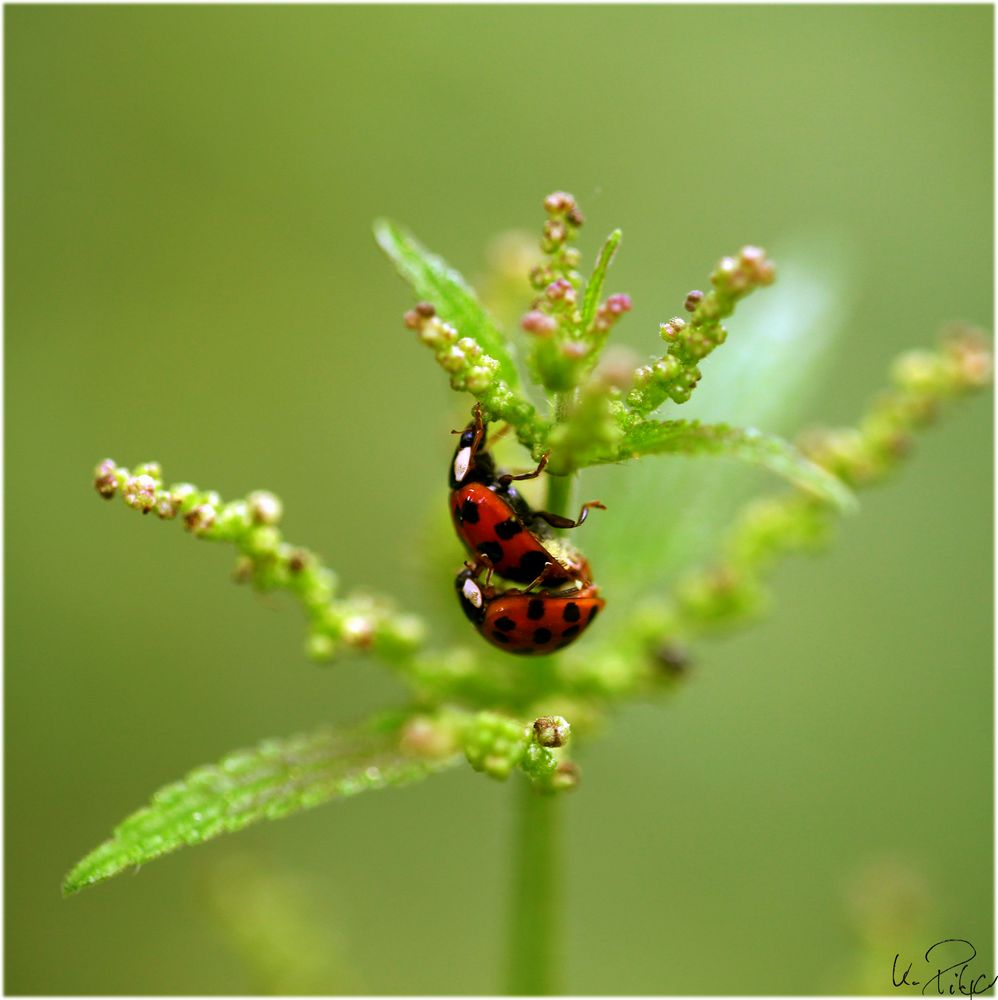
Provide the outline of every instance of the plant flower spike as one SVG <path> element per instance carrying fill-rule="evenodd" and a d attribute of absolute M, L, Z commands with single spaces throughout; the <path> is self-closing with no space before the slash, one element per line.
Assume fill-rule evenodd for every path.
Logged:
<path fill-rule="evenodd" d="M 233 501 L 188 483 L 170 483 L 154 461 L 127 468 L 108 458 L 97 465 L 93 483 L 99 495 L 165 521 L 176 520 L 194 537 L 235 548 L 234 580 L 262 591 L 286 591 L 303 609 L 307 657 L 329 663 L 350 654 L 371 657 L 395 672 L 411 694 L 409 706 L 349 727 L 272 739 L 227 754 L 159 790 L 70 871 L 62 886 L 68 895 L 185 846 L 356 793 L 410 783 L 465 764 L 495 780 L 516 777 L 523 790 L 509 948 L 508 990 L 521 994 L 555 991 L 553 939 L 557 911 L 553 817 L 561 795 L 580 783 L 572 746 L 595 736 L 605 716 L 622 701 L 676 690 L 700 641 L 718 627 L 751 623 L 766 604 L 766 576 L 780 556 L 824 545 L 838 516 L 856 508 L 855 494 L 885 478 L 909 454 L 913 436 L 935 421 L 949 402 L 991 383 L 991 351 L 981 332 L 955 327 L 934 347 L 899 357 L 883 390 L 851 428 L 804 432 L 794 443 L 750 428 L 683 419 L 672 412 L 694 396 L 711 353 L 723 347 L 739 302 L 775 281 L 777 271 L 764 250 L 749 245 L 718 263 L 704 289 L 691 290 L 659 330 L 658 347 L 644 364 L 603 350 L 633 305 L 627 294 L 604 291 L 621 232 L 609 234 L 587 278 L 575 242 L 584 218 L 573 196 L 558 191 L 545 199 L 540 253 L 528 276 L 534 299 L 522 304 L 516 347 L 458 273 L 391 221 L 376 223 L 376 240 L 415 294 L 403 325 L 432 355 L 454 391 L 465 395 L 467 416 L 447 470 L 440 469 L 440 513 L 447 506 L 455 532 L 453 571 L 426 583 L 446 593 L 466 637 L 458 647 L 439 644 L 425 621 L 368 590 L 344 588 L 318 553 L 283 537 L 281 500 L 262 490 Z M 573 476 L 589 466 L 649 461 L 671 455 L 731 457 L 767 470 L 786 481 L 777 492 L 754 500 L 737 515 L 712 559 L 637 603 L 617 601 L 585 554 L 588 536 L 622 514 L 594 499 L 573 505 Z M 530 454 L 533 470 L 516 476 L 498 467 L 489 447 L 506 430 Z M 519 480 L 535 480 L 545 494 L 537 510 L 518 491 Z M 441 407 L 441 437 L 452 429 Z"/>

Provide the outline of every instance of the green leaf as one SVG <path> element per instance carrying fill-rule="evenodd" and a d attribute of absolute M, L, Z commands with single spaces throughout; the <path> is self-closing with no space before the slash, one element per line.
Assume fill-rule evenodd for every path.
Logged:
<path fill-rule="evenodd" d="M 843 510 L 855 508 L 855 500 L 848 488 L 836 477 L 810 460 L 785 439 L 750 428 L 740 428 L 722 424 L 703 424 L 697 421 L 675 421 L 649 422 L 633 427 L 625 436 L 619 450 L 620 458 L 626 458 L 649 454 L 677 453 L 686 455 L 715 454 L 725 455 L 763 467 Z"/>
<path fill-rule="evenodd" d="M 231 752 L 217 764 L 200 766 L 181 780 L 157 790 L 150 804 L 122 821 L 111 837 L 80 861 L 64 879 L 63 894 L 68 895 L 174 850 L 232 832 L 264 819 L 278 819 L 325 802 L 368 790 L 407 784 L 456 763 L 462 758 L 455 756 L 429 761 L 405 755 L 399 748 L 399 722 L 396 718 L 390 725 L 372 724 L 345 731 L 322 730 L 313 734 L 264 741 L 251 749 Z"/>
<path fill-rule="evenodd" d="M 460 335 L 474 338 L 485 353 L 499 361 L 501 378 L 513 389 L 518 384 L 518 373 L 514 363 L 512 346 L 478 300 L 474 292 L 461 275 L 442 259 L 425 248 L 408 232 L 389 220 L 382 219 L 375 222 L 374 231 L 378 244 L 395 265 L 400 275 L 412 288 L 418 298 L 432 303 L 441 317 L 456 327 Z"/>
<path fill-rule="evenodd" d="M 587 284 L 583 301 L 581 327 L 583 331 L 587 330 L 594 319 L 601 295 L 603 286 L 608 269 L 622 238 L 622 233 L 621 229 L 615 229 L 607 238 L 601 249 L 593 272 Z"/>

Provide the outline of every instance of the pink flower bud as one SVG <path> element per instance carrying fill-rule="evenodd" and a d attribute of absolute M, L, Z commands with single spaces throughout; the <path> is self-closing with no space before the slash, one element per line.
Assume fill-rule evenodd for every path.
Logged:
<path fill-rule="evenodd" d="M 521 320 L 521 326 L 524 331 L 540 336 L 548 336 L 555 331 L 557 324 L 555 319 L 538 310 L 532 310 L 524 315 Z"/>

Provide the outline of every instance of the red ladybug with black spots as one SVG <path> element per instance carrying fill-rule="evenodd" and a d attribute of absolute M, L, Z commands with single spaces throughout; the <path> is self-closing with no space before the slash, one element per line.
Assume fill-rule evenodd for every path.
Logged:
<path fill-rule="evenodd" d="M 466 568 L 456 576 L 455 585 L 461 606 L 465 614 L 487 641 L 508 652 L 523 655 L 541 655 L 556 652 L 571 644 L 588 627 L 605 605 L 596 586 L 590 583 L 579 584 L 561 592 L 508 590 L 500 593 L 488 583 L 482 584 L 476 577 L 475 570 Z"/>
<path fill-rule="evenodd" d="M 576 580 L 587 584 L 592 577 L 585 559 L 571 548 L 545 538 L 544 522 L 556 528 L 576 527 L 585 521 L 590 508 L 606 509 L 598 500 L 584 504 L 576 521 L 549 512 L 532 510 L 511 484 L 515 481 L 537 478 L 546 465 L 547 456 L 543 456 L 535 471 L 521 475 L 498 474 L 492 457 L 485 447 L 486 433 L 480 405 L 476 405 L 474 419 L 461 434 L 452 462 L 449 479 L 451 513 L 457 533 L 474 559 L 488 564 L 497 576 L 522 584 L 533 584 L 542 580 L 549 585 Z"/>

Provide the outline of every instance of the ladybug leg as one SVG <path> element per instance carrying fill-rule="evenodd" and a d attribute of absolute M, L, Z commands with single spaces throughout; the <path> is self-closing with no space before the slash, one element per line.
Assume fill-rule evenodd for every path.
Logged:
<path fill-rule="evenodd" d="M 481 403 L 476 403 L 474 411 L 475 434 L 471 446 L 471 452 L 472 456 L 476 455 L 484 438 L 484 423 L 482 415 Z"/>
<path fill-rule="evenodd" d="M 541 458 L 536 468 L 531 472 L 518 475 L 505 474 L 499 477 L 497 481 L 500 486 L 504 488 L 509 486 L 513 481 L 521 481 L 534 479 L 540 476 L 548 462 L 550 452 L 546 452 Z"/>
<path fill-rule="evenodd" d="M 487 572 L 484 584 L 484 588 L 489 588 L 494 571 L 494 567 L 492 562 L 485 554 L 480 554 L 477 561 L 473 563 L 465 561 L 464 566 L 477 578 L 481 573 L 483 569 Z"/>
<path fill-rule="evenodd" d="M 569 518 L 559 515 L 544 511 L 533 511 L 534 516 L 542 519 L 553 527 L 564 529 L 577 527 L 584 523 L 587 518 L 589 509 L 593 508 L 606 510 L 605 505 L 599 501 L 591 501 L 582 505 L 578 518 L 574 521 Z"/>
<path fill-rule="evenodd" d="M 551 573 L 557 569 L 562 569 L 551 562 L 547 562 L 537 577 L 520 592 L 525 593 L 529 592 L 546 580 Z"/>

